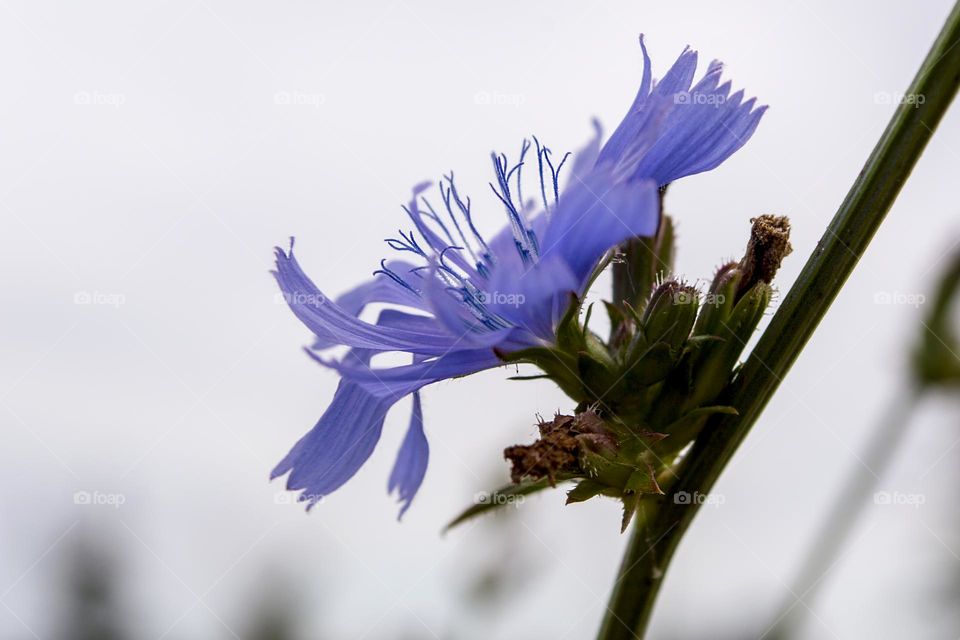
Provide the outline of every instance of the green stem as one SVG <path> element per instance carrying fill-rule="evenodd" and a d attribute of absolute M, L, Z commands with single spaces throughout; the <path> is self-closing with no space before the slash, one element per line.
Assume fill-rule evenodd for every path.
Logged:
<path fill-rule="evenodd" d="M 896 395 L 875 431 L 871 436 L 867 447 L 835 500 L 816 537 L 809 553 L 804 556 L 800 572 L 792 586 L 790 599 L 780 608 L 777 618 L 766 633 L 762 636 L 764 640 L 793 637 L 808 609 L 799 603 L 810 605 L 818 587 L 832 567 L 857 523 L 880 477 L 884 475 L 907 431 L 910 416 L 921 397 L 921 389 L 912 385 L 906 392 Z"/>
<path fill-rule="evenodd" d="M 651 608 L 654 600 L 645 596 L 652 587 L 651 581 L 659 580 L 657 554 L 662 552 L 657 545 L 659 538 L 652 536 L 651 525 L 655 522 L 660 500 L 645 498 L 640 503 L 629 540 L 614 585 L 610 603 L 604 616 L 599 635 L 600 640 L 611 638 L 638 638 L 634 631 L 636 616 L 646 619 L 650 612 L 639 610 L 639 606 Z M 636 602 L 637 607 L 629 605 Z"/>
<path fill-rule="evenodd" d="M 627 550 L 628 557 L 649 540 L 653 547 L 614 589 L 599 636 L 603 640 L 643 637 L 665 569 L 700 505 L 673 498 L 709 492 L 804 347 L 869 244 L 956 93 L 960 82 L 960 17 L 960 5 L 958 1 L 906 94 L 924 99 L 903 100 L 818 245 L 726 395 L 724 403 L 737 408 L 739 416 L 718 416 L 710 421 L 688 455 L 682 475 L 644 528 L 636 527 Z"/>

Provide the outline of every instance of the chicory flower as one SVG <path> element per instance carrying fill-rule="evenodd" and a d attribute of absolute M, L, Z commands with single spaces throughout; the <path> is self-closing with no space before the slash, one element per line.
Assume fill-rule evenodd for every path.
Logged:
<path fill-rule="evenodd" d="M 569 307 L 582 297 L 608 251 L 629 239 L 654 235 L 660 220 L 660 190 L 677 178 L 713 168 L 741 147 L 753 132 L 765 108 L 754 108 L 754 100 L 742 101 L 743 91 L 730 95 L 730 83 L 719 85 L 720 65 L 712 62 L 702 80 L 691 87 L 698 54 L 686 49 L 661 82 L 653 83 L 648 55 L 641 36 L 644 66 L 640 89 L 626 117 L 601 150 L 599 125 L 594 140 L 573 159 L 569 178 L 561 190 L 559 177 L 568 157 L 556 162 L 547 146 L 524 141 L 518 161 L 512 165 L 503 154 L 492 154 L 495 181 L 489 185 L 508 225 L 488 241 L 474 223 L 473 201 L 459 193 L 452 173 L 439 180 L 437 207 L 424 195 L 430 184 L 418 184 L 404 209 L 412 228 L 386 241 L 397 258 L 383 261 L 372 279 L 332 301 L 302 271 L 292 250 L 277 249 L 275 276 L 292 311 L 316 336 L 308 353 L 318 362 L 337 371 L 342 378 L 332 401 L 318 422 L 272 471 L 273 478 L 289 473 L 286 486 L 311 506 L 349 480 L 371 455 L 380 437 L 388 410 L 400 399 L 413 395 L 412 417 L 389 480 L 389 491 L 399 495 L 402 517 L 423 482 L 429 456 L 419 390 L 431 383 L 502 365 L 504 355 L 530 348 L 555 346 L 557 325 Z M 410 354 L 410 364 L 385 368 L 371 367 L 373 356 L 391 352 Z M 384 309 L 372 324 L 359 317 L 368 306 L 383 303 L 403 306 L 406 310 Z M 537 173 L 535 198 L 523 197 L 523 168 Z M 350 347 L 345 357 L 334 359 L 325 354 L 336 345 Z"/>

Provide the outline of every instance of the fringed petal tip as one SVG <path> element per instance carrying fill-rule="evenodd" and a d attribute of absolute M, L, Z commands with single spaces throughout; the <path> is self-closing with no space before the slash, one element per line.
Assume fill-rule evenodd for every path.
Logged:
<path fill-rule="evenodd" d="M 397 518 L 399 522 L 409 508 L 423 481 L 429 460 L 429 446 L 423 428 L 423 417 L 421 401 L 419 392 L 413 394 L 413 402 L 410 423 L 389 478 L 388 483 L 388 494 L 396 493 L 401 506 Z"/>
<path fill-rule="evenodd" d="M 594 131 L 594 135 L 598 140 L 602 139 L 603 133 L 603 128 L 602 123 L 598 117 L 594 116 L 591 119 L 591 125 Z"/>
<path fill-rule="evenodd" d="M 754 99 L 742 103 L 745 94 L 740 90 L 730 96 L 731 85 L 729 81 L 719 84 L 724 65 L 718 60 L 712 61 L 699 81 L 693 84 L 698 58 L 697 51 L 687 46 L 659 82 L 649 82 L 650 65 L 643 38 L 644 70 L 639 91 L 625 117 L 600 152 L 598 163 L 616 165 L 618 178 L 634 179 L 653 178 L 662 186 L 681 178 L 716 167 L 743 146 L 752 134 L 764 110 L 756 108 Z"/>
<path fill-rule="evenodd" d="M 385 415 L 395 400 L 376 397 L 357 385 L 342 380 L 330 405 L 313 428 L 300 439 L 271 473 L 271 480 L 288 473 L 286 488 L 290 491 L 300 491 L 297 501 L 306 503 L 308 511 L 355 475 L 372 453 L 381 436 Z"/>
<path fill-rule="evenodd" d="M 274 253 L 277 259 L 292 259 L 295 242 L 295 236 L 290 236 L 288 243 L 288 249 L 284 249 L 279 245 L 274 245 Z"/>
<path fill-rule="evenodd" d="M 323 493 L 310 493 L 308 489 L 304 487 L 295 485 L 292 479 L 288 476 L 284 488 L 285 493 L 276 494 L 275 502 L 283 504 L 290 504 L 305 505 L 305 512 L 309 514 L 315 506 L 323 502 L 326 498 L 327 494 Z M 289 462 L 286 458 L 271 471 L 269 478 L 271 482 L 291 472 L 294 468 L 294 462 Z"/>

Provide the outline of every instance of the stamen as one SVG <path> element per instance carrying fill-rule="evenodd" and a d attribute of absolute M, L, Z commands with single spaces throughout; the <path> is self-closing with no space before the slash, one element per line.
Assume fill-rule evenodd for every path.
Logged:
<path fill-rule="evenodd" d="M 449 292 L 456 292 L 459 300 L 477 320 L 474 330 L 481 326 L 491 330 L 510 328 L 511 323 L 489 310 L 481 286 L 489 280 L 496 263 L 496 257 L 474 224 L 470 197 L 461 197 L 454 180 L 454 173 L 442 176 L 438 184 L 448 223 L 427 199 L 418 195 L 427 188 L 425 183 L 417 186 L 408 205 L 402 207 L 416 228 L 407 232 L 399 230 L 398 236 L 384 240 L 395 251 L 415 254 L 429 264 L 409 268 L 407 277 L 423 278 L 423 270 L 428 269 L 433 277 L 438 278 Z M 523 182 L 522 171 L 528 151 L 536 144 L 537 166 L 541 196 L 546 214 L 557 205 L 559 198 L 559 174 L 570 154 L 565 154 L 560 163 L 554 167 L 551 150 L 534 137 L 532 143 L 526 139 L 522 142 L 519 161 L 511 166 L 505 154 L 491 154 L 497 180 L 489 186 L 505 208 L 514 239 L 515 248 L 524 265 L 530 265 L 539 259 L 540 250 L 538 237 L 526 218 L 534 202 L 524 203 L 522 195 Z M 411 293 L 421 297 L 421 290 L 387 267 L 385 259 L 375 274 L 383 274 Z M 553 192 L 553 205 L 548 201 L 548 180 Z"/>
<path fill-rule="evenodd" d="M 511 226 L 518 252 L 525 265 L 533 258 L 537 257 L 533 250 L 533 246 L 529 237 L 529 230 L 524 217 L 513 201 L 510 189 L 509 180 L 514 171 L 518 170 L 520 163 L 508 171 L 508 164 L 506 155 L 491 154 L 497 178 L 499 189 L 490 183 L 490 188 L 497 197 L 505 206 Z"/>
<path fill-rule="evenodd" d="M 465 203 L 460 197 L 455 185 L 453 171 L 446 178 L 449 185 L 449 191 L 453 198 L 453 200 L 463 215 L 472 233 L 486 253 L 485 257 L 488 261 L 492 260 L 489 248 L 486 242 L 473 223 L 471 211 L 471 199 L 467 197 Z"/>
<path fill-rule="evenodd" d="M 559 198 L 559 176 L 563 166 L 572 153 L 567 152 L 556 167 L 554 167 L 551 155 L 552 151 L 544 145 L 540 144 L 535 135 L 533 137 L 537 147 L 539 177 L 540 179 L 542 201 L 546 214 L 550 215 L 550 206 L 547 201 L 546 192 L 546 182 L 543 169 L 544 161 L 546 163 L 550 173 L 550 180 L 553 191 L 554 201 L 554 207 L 558 204 Z"/>
<path fill-rule="evenodd" d="M 441 266 L 449 270 L 453 273 L 452 269 L 449 268 L 444 261 L 445 255 L 447 251 L 454 250 L 461 251 L 465 248 L 458 246 L 448 246 L 439 253 L 438 257 L 440 265 Z"/>
<path fill-rule="evenodd" d="M 406 234 L 401 230 L 397 230 L 402 239 L 392 238 L 385 239 L 385 242 L 393 249 L 400 252 L 411 252 L 426 259 L 427 255 L 416 240 L 413 231 Z"/>
<path fill-rule="evenodd" d="M 451 206 L 452 188 L 444 185 L 443 180 L 439 184 L 442 199 L 449 216 L 465 248 L 469 253 L 474 262 L 479 262 L 479 259 L 470 243 L 467 240 L 459 224 Z M 458 201 L 458 207 L 462 208 Z"/>
<path fill-rule="evenodd" d="M 427 212 L 419 211 L 420 215 L 426 216 L 433 220 L 440 228 L 450 244 L 454 244 L 455 240 L 439 216 L 433 208 L 430 202 L 425 198 L 421 198 L 421 201 L 427 209 Z"/>
<path fill-rule="evenodd" d="M 393 271 L 386 266 L 386 259 L 381 260 L 381 269 L 374 271 L 373 275 L 381 274 L 385 275 L 404 288 L 419 297 L 420 296 L 420 292 L 409 284 Z"/>

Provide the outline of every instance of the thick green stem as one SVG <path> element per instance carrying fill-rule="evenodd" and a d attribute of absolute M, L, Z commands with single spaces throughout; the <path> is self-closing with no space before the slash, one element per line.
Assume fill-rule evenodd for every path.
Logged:
<path fill-rule="evenodd" d="M 641 611 L 638 607 L 652 608 L 654 599 L 645 596 L 655 586 L 651 583 L 659 580 L 660 576 L 658 553 L 663 553 L 657 544 L 662 538 L 662 534 L 658 537 L 651 537 L 653 533 L 651 526 L 655 520 L 662 499 L 654 500 L 646 496 L 638 506 L 638 510 L 629 540 L 614 585 L 610 603 L 604 616 L 599 635 L 599 639 L 616 638 L 640 638 L 635 631 L 636 620 L 638 616 L 646 620 L 651 611 Z M 635 607 L 628 604 L 635 603 Z"/>
<path fill-rule="evenodd" d="M 626 554 L 641 557 L 637 552 L 645 544 L 653 547 L 645 551 L 640 562 L 623 576 L 613 592 L 599 637 L 603 640 L 643 637 L 665 569 L 700 505 L 683 497 L 707 494 L 790 369 L 866 249 L 960 86 L 960 2 L 955 6 L 907 92 L 889 124 L 827 230 L 726 395 L 724 403 L 736 407 L 739 416 L 719 416 L 711 420 L 691 450 L 677 482 L 643 529 L 636 528 Z"/>

